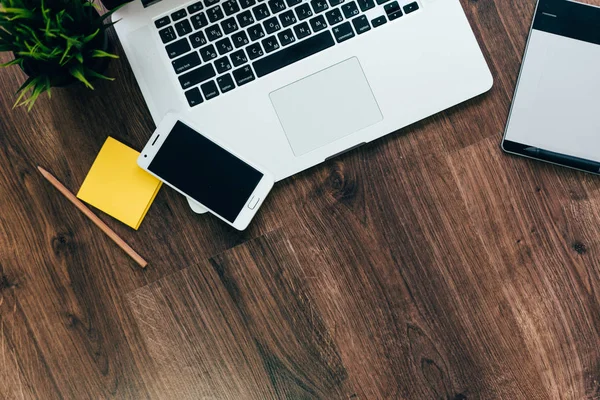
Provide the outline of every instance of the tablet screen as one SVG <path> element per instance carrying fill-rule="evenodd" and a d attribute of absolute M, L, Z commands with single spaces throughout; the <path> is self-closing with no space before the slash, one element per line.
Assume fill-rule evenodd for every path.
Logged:
<path fill-rule="evenodd" d="M 523 150 L 534 148 L 600 163 L 600 8 L 564 0 L 540 0 L 536 14 L 506 130 L 504 147 L 510 152 L 510 148 Z"/>

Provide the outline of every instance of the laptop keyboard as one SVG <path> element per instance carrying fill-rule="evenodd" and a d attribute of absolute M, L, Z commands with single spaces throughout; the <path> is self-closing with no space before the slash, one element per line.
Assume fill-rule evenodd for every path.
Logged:
<path fill-rule="evenodd" d="M 333 46 L 355 37 L 419 9 L 418 2 L 413 2 L 401 7 L 398 1 L 384 0 L 201 0 L 154 21 L 159 34 L 190 107 L 200 104 Z M 369 20 L 364 13 L 374 8 L 380 15 Z"/>

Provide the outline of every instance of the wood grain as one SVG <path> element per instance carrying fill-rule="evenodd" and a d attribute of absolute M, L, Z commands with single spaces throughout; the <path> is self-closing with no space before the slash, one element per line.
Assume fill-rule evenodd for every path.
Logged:
<path fill-rule="evenodd" d="M 99 218 L 82 202 L 59 181 L 52 175 L 42 167 L 38 166 L 37 168 L 44 177 L 66 198 L 78 209 L 85 215 L 103 232 L 109 237 L 136 262 L 143 268 L 147 267 L 147 262 L 128 245 L 107 225 Z"/>
<path fill-rule="evenodd" d="M 534 7 L 534 1 L 461 1 L 494 76 L 495 87 L 486 94 L 277 184 L 250 228 L 242 234 L 208 216 L 192 215 L 184 198 L 166 188 L 161 190 L 138 232 L 103 215 L 105 221 L 123 239 L 152 262 L 150 267 L 142 270 L 40 177 L 34 167 L 47 165 L 68 188 L 78 188 L 108 134 L 139 150 L 154 128 L 125 57 L 110 64 L 108 74 L 118 79 L 90 91 L 75 87 L 54 91 L 52 99 L 42 98 L 32 112 L 12 108 L 14 91 L 24 78 L 17 68 L 0 69 L 0 318 L 0 399 L 160 398 L 169 399 L 600 399 L 600 181 L 597 177 L 505 155 L 499 147 Z"/>

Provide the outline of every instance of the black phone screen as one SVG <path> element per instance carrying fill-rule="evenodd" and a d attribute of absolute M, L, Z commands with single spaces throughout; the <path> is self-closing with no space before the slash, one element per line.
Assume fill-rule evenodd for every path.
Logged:
<path fill-rule="evenodd" d="M 148 167 L 150 171 L 195 200 L 213 211 L 229 222 L 233 223 L 237 217 L 262 178 L 263 174 L 180 121 L 177 122 L 167 137 Z"/>

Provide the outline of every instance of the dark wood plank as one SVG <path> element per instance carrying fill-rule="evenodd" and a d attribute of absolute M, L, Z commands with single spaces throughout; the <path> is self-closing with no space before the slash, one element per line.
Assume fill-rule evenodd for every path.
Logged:
<path fill-rule="evenodd" d="M 93 92 L 77 87 L 54 90 L 52 99 L 42 98 L 32 112 L 12 108 L 14 91 L 25 77 L 17 68 L 0 69 L 0 334 L 0 399 L 42 398 L 397 399 L 498 399 L 600 399 L 600 179 L 592 176 L 501 154 L 499 143 L 513 93 L 535 1 L 461 1 L 494 76 L 495 86 L 490 92 L 278 184 L 248 231 L 239 233 L 210 217 L 192 215 L 184 198 L 165 188 L 160 192 L 139 231 L 134 231 L 100 213 L 105 221 L 152 264 L 141 270 L 38 175 L 34 167 L 40 163 L 76 192 L 108 134 L 139 150 L 154 127 L 125 58 L 111 63 L 108 73 L 118 81 L 101 85 Z"/>
<path fill-rule="evenodd" d="M 218 276 L 209 263 L 204 263 L 188 268 L 135 291 L 128 296 L 129 302 L 143 338 L 151 361 L 139 360 L 148 368 L 142 372 L 144 383 L 155 398 L 197 399 L 202 398 L 237 399 L 264 399 L 273 398 L 275 394 L 271 386 L 268 374 L 263 367 L 254 338 L 249 335 L 243 316 L 239 314 Z"/>
<path fill-rule="evenodd" d="M 572 398 L 589 398 L 598 391 L 597 371 L 598 366 L 600 327 L 598 317 L 599 295 L 590 288 L 600 285 L 599 264 L 597 257 L 588 255 L 588 246 L 596 248 L 598 244 L 598 229 L 583 222 L 590 219 L 590 209 L 597 209 L 599 200 L 587 197 L 582 182 L 590 178 L 580 173 L 549 166 L 532 167 L 531 162 L 519 159 L 505 160 L 492 150 L 494 143 L 483 142 L 458 153 L 456 158 L 468 158 L 468 164 L 454 164 L 462 194 L 471 210 L 472 228 L 485 240 L 486 250 L 492 258 L 499 261 L 498 268 L 504 279 L 503 289 L 510 304 L 509 308 L 516 317 L 527 352 L 531 354 L 550 397 L 557 398 L 568 392 Z M 595 232 L 590 235 L 582 234 L 591 229 Z M 561 368 L 546 368 L 550 364 Z M 464 165 L 474 166 L 467 170 Z"/>

